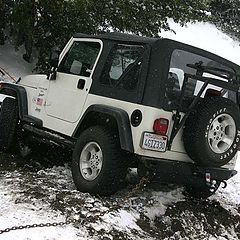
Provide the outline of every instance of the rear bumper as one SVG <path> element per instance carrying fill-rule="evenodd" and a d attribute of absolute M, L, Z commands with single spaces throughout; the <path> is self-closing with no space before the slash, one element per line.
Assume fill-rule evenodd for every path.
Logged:
<path fill-rule="evenodd" d="M 213 180 L 214 181 L 222 182 L 227 180 L 237 174 L 237 171 L 224 168 L 217 168 L 197 166 L 196 164 L 189 163 L 162 159 L 157 161 L 151 158 L 143 157 L 142 156 L 141 160 L 149 171 L 153 174 L 154 178 L 161 182 L 170 183 L 174 183 L 193 186 L 202 186 L 207 184 L 211 184 Z"/>

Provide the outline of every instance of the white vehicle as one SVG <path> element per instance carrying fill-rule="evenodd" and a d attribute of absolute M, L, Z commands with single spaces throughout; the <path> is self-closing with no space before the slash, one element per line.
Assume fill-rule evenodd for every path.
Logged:
<path fill-rule="evenodd" d="M 157 173 L 161 181 L 185 184 L 189 193 L 199 197 L 208 197 L 216 191 L 220 184 L 238 173 L 234 170 L 240 135 L 239 129 L 240 121 L 238 89 L 240 85 L 239 80 L 240 67 L 229 61 L 206 51 L 168 39 L 147 38 L 124 34 L 111 33 L 102 35 L 91 36 L 77 33 L 68 43 L 60 54 L 52 53 L 52 71 L 46 75 L 30 75 L 19 80 L 16 84 L 4 83 L 0 85 L 1 106 L 0 119 L 0 146 L 3 151 L 12 147 L 15 134 L 23 138 L 29 135 L 50 140 L 73 149 L 72 169 L 73 179 L 78 190 L 95 194 L 108 195 L 118 191 L 129 167 L 135 164 L 140 175 Z"/>

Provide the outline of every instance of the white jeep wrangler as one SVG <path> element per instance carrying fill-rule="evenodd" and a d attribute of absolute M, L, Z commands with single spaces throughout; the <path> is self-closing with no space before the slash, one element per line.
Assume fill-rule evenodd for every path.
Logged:
<path fill-rule="evenodd" d="M 152 173 L 164 182 L 173 182 L 187 185 L 190 193 L 196 196 L 207 197 L 214 193 L 220 184 L 237 173 L 234 169 L 240 136 L 239 90 L 240 82 L 240 67 L 229 61 L 206 51 L 168 39 L 147 38 L 124 34 L 111 33 L 102 35 L 91 36 L 77 33 L 67 44 L 59 56 L 55 50 L 52 55 L 52 69 L 48 75 L 30 75 L 18 80 L 17 84 L 0 83 L 1 110 L 0 115 L 0 150 L 9 150 L 13 145 L 16 134 L 23 139 L 30 136 L 55 142 L 73 149 L 72 168 L 73 179 L 78 190 L 95 194 L 108 195 L 118 191 L 130 165 L 137 166 L 140 175 Z"/>

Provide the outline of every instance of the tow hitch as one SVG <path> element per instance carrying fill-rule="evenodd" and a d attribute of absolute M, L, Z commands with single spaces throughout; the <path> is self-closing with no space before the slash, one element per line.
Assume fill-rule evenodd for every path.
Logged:
<path fill-rule="evenodd" d="M 219 185 L 218 184 L 218 183 L 222 184 L 221 183 L 224 185 L 222 187 L 223 189 L 227 187 L 227 182 L 223 180 L 219 181 L 221 180 L 216 180 L 211 178 L 211 173 L 207 173 L 209 172 L 205 173 L 205 179 L 206 185 L 210 188 L 208 189 L 212 192 L 215 192 L 217 189 Z"/>

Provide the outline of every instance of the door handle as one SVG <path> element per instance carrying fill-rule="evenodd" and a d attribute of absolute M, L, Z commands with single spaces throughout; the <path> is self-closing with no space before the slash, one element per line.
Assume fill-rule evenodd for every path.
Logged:
<path fill-rule="evenodd" d="M 77 86 L 78 89 L 84 89 L 85 85 L 85 80 L 83 79 L 79 79 Z"/>

